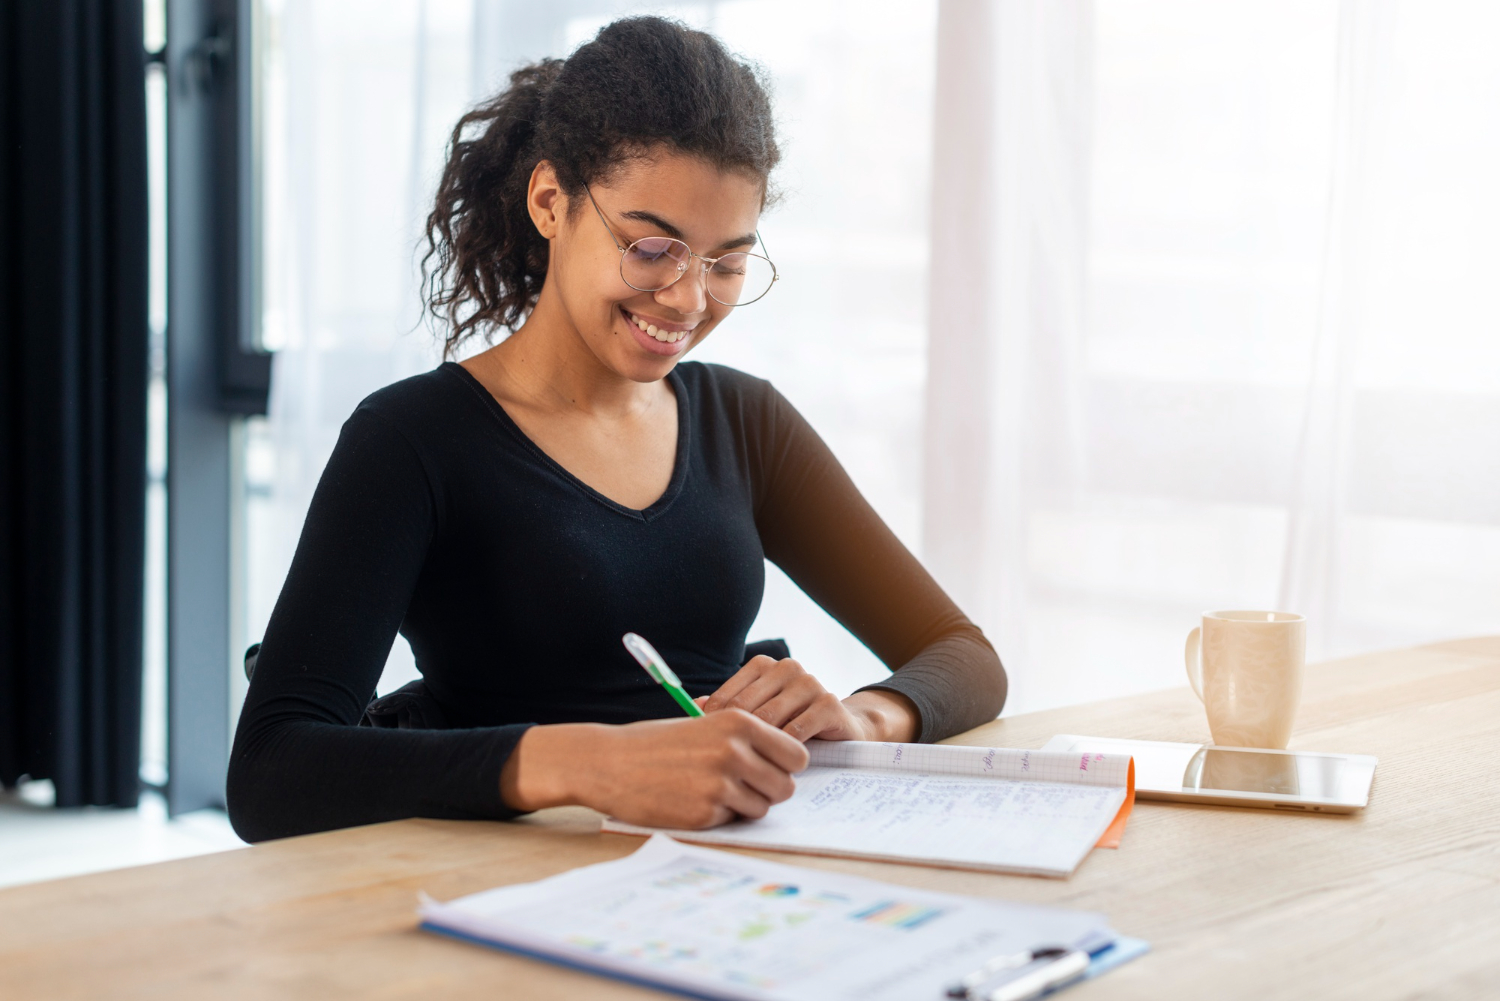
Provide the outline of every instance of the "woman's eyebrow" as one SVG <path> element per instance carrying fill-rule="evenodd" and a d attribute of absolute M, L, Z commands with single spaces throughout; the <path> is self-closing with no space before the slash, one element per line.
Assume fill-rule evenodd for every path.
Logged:
<path fill-rule="evenodd" d="M 661 230 L 671 237 L 686 242 L 682 230 L 666 220 L 648 211 L 642 210 L 630 210 L 620 214 L 624 218 L 644 222 Z M 716 250 L 722 250 L 753 246 L 757 241 L 756 233 L 752 233 L 723 242 Z"/>
<path fill-rule="evenodd" d="M 669 236 L 685 242 L 683 232 L 671 223 L 648 211 L 642 210 L 632 210 L 621 213 L 623 218 L 644 222 L 663 231 Z"/>
<path fill-rule="evenodd" d="M 748 248 L 754 245 L 757 241 L 757 234 L 753 233 L 732 239 L 722 244 L 717 250 L 722 251 L 726 251 L 738 248 Z"/>

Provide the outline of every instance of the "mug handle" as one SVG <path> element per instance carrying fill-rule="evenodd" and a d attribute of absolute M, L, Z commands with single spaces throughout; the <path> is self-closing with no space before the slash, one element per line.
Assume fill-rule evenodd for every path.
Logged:
<path fill-rule="evenodd" d="M 1201 627 L 1194 627 L 1188 636 L 1185 649 L 1185 658 L 1187 675 L 1195 693 L 1202 703 L 1203 699 L 1201 652 Z"/>

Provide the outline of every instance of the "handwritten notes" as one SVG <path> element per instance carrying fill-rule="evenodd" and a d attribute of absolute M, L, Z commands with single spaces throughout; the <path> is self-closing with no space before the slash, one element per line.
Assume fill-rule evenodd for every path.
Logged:
<path fill-rule="evenodd" d="M 673 836 L 702 843 L 864 857 L 989 870 L 1055 875 L 1069 875 L 1115 819 L 1126 800 L 1129 757 L 968 747 L 860 742 L 812 742 L 810 767 L 797 778 L 797 792 L 762 819 L 740 821 L 707 831 L 672 831 Z M 650 832 L 610 820 L 604 829 L 626 833 Z"/>

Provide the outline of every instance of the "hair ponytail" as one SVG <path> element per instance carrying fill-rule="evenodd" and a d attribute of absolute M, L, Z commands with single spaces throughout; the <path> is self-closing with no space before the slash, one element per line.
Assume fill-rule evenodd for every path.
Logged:
<path fill-rule="evenodd" d="M 443 356 L 447 357 L 477 328 L 516 327 L 534 303 L 545 279 L 549 247 L 528 216 L 527 199 L 529 180 L 536 163 L 536 129 L 546 89 L 557 77 L 563 62 L 552 58 L 514 72 L 507 90 L 460 118 L 451 135 L 449 156 L 438 187 L 435 206 L 426 223 L 428 249 L 422 265 L 435 257 L 437 269 L 425 276 L 430 310 L 447 320 Z"/>
<path fill-rule="evenodd" d="M 779 158 L 767 89 L 755 69 L 729 55 L 715 37 L 654 16 L 616 20 L 565 60 L 547 59 L 514 72 L 505 91 L 463 116 L 454 128 L 433 209 L 426 220 L 427 251 L 422 259 L 427 307 L 445 326 L 444 357 L 475 333 L 518 328 L 536 301 L 546 277 L 549 246 L 532 223 L 527 206 L 529 180 L 537 163 L 545 159 L 556 168 L 560 185 L 571 196 L 624 161 L 659 147 L 702 158 L 718 167 L 749 172 L 765 183 Z"/>

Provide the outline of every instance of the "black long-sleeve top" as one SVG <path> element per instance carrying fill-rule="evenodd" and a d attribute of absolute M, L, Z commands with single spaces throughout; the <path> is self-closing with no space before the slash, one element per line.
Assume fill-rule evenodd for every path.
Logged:
<path fill-rule="evenodd" d="M 313 498 L 297 551 L 267 629 L 237 731 L 228 775 L 228 808 L 236 832 L 252 841 L 407 817 L 506 818 L 516 814 L 500 800 L 500 771 L 528 725 L 580 721 L 619 723 L 681 714 L 667 694 L 636 665 L 619 640 L 627 630 L 647 636 L 695 696 L 710 694 L 741 666 L 748 632 L 762 602 L 765 558 L 775 563 L 895 672 L 870 688 L 901 692 L 920 712 L 922 741 L 936 740 L 996 717 L 1005 699 L 1006 677 L 994 650 L 872 510 L 822 440 L 771 384 L 722 366 L 683 362 L 668 376 L 678 407 L 678 441 L 672 478 L 663 496 L 643 511 L 626 508 L 588 487 L 541 451 L 465 368 L 451 362 L 370 395 L 347 421 Z M 358 727 L 398 629 L 410 643 L 426 685 L 454 729 L 426 730 Z"/>

